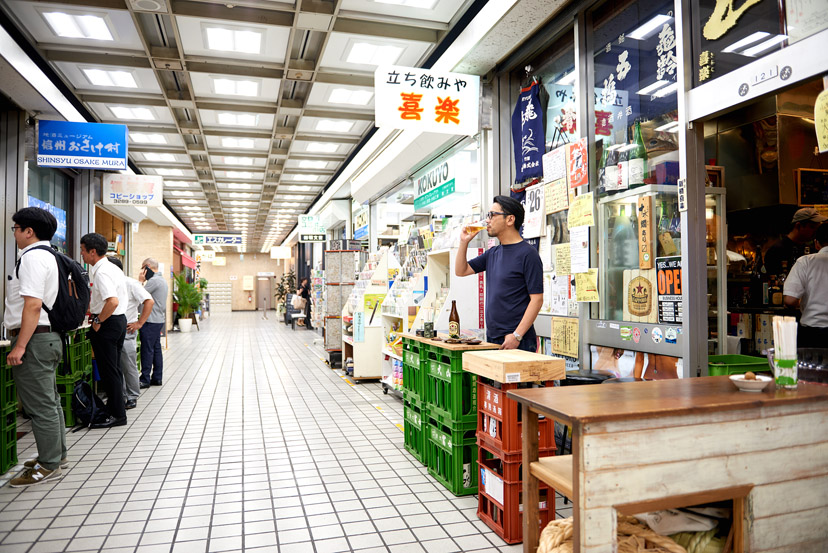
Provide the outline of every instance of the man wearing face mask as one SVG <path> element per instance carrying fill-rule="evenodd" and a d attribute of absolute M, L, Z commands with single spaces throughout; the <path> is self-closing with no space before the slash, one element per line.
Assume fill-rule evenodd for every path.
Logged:
<path fill-rule="evenodd" d="M 162 330 L 166 324 L 166 308 L 169 289 L 167 282 L 159 271 L 159 264 L 154 258 L 148 258 L 143 261 L 138 281 L 145 283 L 145 290 L 150 293 L 154 302 L 151 313 L 145 324 L 140 328 L 141 344 L 141 366 L 140 389 L 148 388 L 152 385 L 161 386 L 163 374 L 163 353 L 160 339 Z"/>

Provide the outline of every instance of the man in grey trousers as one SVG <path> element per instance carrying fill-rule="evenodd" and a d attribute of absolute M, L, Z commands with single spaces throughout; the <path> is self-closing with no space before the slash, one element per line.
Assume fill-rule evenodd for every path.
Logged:
<path fill-rule="evenodd" d="M 150 293 L 154 301 L 153 307 L 147 321 L 140 330 L 142 348 L 141 357 L 141 366 L 140 388 L 147 388 L 151 385 L 161 386 L 163 375 L 163 353 L 160 341 L 161 332 L 166 323 L 166 303 L 169 290 L 167 282 L 164 277 L 159 271 L 159 264 L 154 258 L 147 258 L 142 264 L 139 281 L 144 283 L 145 290 Z"/>
<path fill-rule="evenodd" d="M 137 400 L 140 395 L 139 376 L 137 358 L 137 345 L 138 331 L 146 322 L 149 317 L 154 304 L 152 297 L 136 279 L 127 276 L 128 305 L 126 313 L 127 325 L 124 343 L 120 356 L 120 367 L 124 377 L 124 384 L 123 388 L 126 410 L 132 409 L 137 406 Z M 106 258 L 123 271 L 123 266 L 120 260 L 114 257 Z M 141 306 L 141 313 L 139 318 L 139 306 Z"/>
<path fill-rule="evenodd" d="M 62 478 L 61 467 L 67 467 L 64 416 L 56 383 L 56 369 L 62 358 L 62 342 L 59 334 L 52 331 L 48 315 L 43 306 L 53 307 L 57 297 L 59 272 L 55 256 L 48 251 L 33 248 L 40 246 L 51 247 L 50 241 L 57 228 L 57 220 L 48 211 L 35 207 L 26 207 L 12 215 L 15 242 L 21 251 L 18 255 L 19 265 L 9 273 L 6 291 L 4 321 L 11 338 L 11 351 L 7 357 L 7 364 L 12 367 L 12 372 L 21 404 L 31 418 L 32 429 L 37 447 L 37 458 L 24 462 L 25 472 L 10 481 L 10 487 L 27 487 Z"/>

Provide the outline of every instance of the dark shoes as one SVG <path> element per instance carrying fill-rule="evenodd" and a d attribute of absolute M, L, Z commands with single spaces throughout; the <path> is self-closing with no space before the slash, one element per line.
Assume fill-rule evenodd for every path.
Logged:
<path fill-rule="evenodd" d="M 126 410 L 133 409 L 137 406 L 137 401 L 133 399 L 125 401 L 125 408 Z"/>
<path fill-rule="evenodd" d="M 146 389 L 150 387 L 150 384 L 148 383 L 140 382 L 139 387 L 141 389 Z"/>
<path fill-rule="evenodd" d="M 116 419 L 115 417 L 109 416 L 105 421 L 101 423 L 93 424 L 89 427 L 92 429 L 105 429 L 113 427 L 122 426 L 127 425 L 127 418 Z"/>
<path fill-rule="evenodd" d="M 156 380 L 151 380 L 150 383 L 151 386 L 162 386 L 162 381 Z"/>

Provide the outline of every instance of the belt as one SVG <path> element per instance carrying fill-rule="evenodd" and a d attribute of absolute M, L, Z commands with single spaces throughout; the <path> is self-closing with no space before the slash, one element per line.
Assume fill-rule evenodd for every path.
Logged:
<path fill-rule="evenodd" d="M 47 325 L 39 325 L 34 330 L 33 334 L 46 333 L 52 332 L 51 326 Z M 19 335 L 21 328 L 15 329 L 9 329 L 10 336 L 15 337 Z"/>

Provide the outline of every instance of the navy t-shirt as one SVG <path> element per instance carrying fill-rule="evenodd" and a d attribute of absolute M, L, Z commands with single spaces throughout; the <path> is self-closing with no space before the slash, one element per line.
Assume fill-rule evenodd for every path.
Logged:
<path fill-rule="evenodd" d="M 514 332 L 522 319 L 530 300 L 529 294 L 543 294 L 543 266 L 537 250 L 525 241 L 513 244 L 496 246 L 468 262 L 475 273 L 486 271 L 486 314 L 487 336 L 491 338 L 497 338 Z"/>

